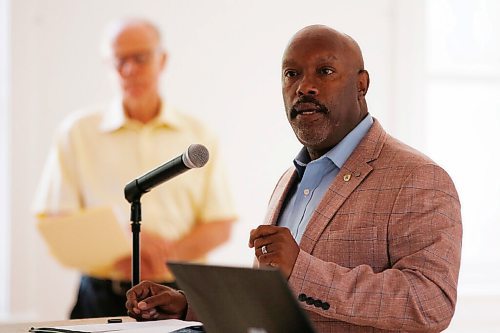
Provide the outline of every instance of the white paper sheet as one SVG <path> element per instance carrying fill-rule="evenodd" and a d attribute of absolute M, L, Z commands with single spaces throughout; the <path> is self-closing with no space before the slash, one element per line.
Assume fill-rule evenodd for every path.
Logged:
<path fill-rule="evenodd" d="M 95 333 L 112 332 L 135 333 L 166 333 L 193 326 L 201 326 L 201 322 L 189 321 L 184 321 L 173 319 L 163 320 L 144 322 L 130 322 L 106 324 L 89 324 L 69 326 L 59 326 L 53 328 Z"/>

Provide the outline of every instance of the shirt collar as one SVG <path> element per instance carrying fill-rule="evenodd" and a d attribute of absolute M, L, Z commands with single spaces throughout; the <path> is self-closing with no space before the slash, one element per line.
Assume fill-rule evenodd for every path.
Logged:
<path fill-rule="evenodd" d="M 350 132 L 335 146 L 322 156 L 321 155 L 320 159 L 326 158 L 333 162 L 336 167 L 340 169 L 369 130 L 373 123 L 373 117 L 369 114 Z M 302 178 L 307 165 L 311 160 L 306 148 L 304 146 L 293 161 L 296 169 L 300 178 Z"/>
<path fill-rule="evenodd" d="M 103 114 L 100 124 L 100 129 L 104 132 L 112 132 L 128 126 L 135 126 L 132 124 L 137 124 L 144 125 L 127 117 L 121 101 L 119 98 L 115 98 L 109 105 Z M 146 125 L 151 126 L 164 126 L 173 128 L 177 128 L 181 125 L 179 115 L 174 107 L 167 105 L 162 101 L 161 107 L 159 115 Z"/>

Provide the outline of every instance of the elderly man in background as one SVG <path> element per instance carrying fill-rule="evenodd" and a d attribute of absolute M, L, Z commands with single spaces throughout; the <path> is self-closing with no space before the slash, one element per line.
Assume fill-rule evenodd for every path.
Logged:
<path fill-rule="evenodd" d="M 215 136 L 198 121 L 180 112 L 161 97 L 159 86 L 160 77 L 169 58 L 162 45 L 159 29 L 150 22 L 142 19 L 128 19 L 115 22 L 109 30 L 109 43 L 112 62 L 120 84 L 121 96 L 107 106 L 88 109 L 72 114 L 61 127 L 45 168 L 35 204 L 37 216 L 66 216 L 97 207 L 112 207 L 121 210 L 123 227 L 128 228 L 128 205 L 123 196 L 123 187 L 132 179 L 177 156 L 193 143 L 205 144 L 210 153 L 210 160 L 204 168 L 194 170 L 155 189 L 142 202 L 143 222 L 141 236 L 141 277 L 175 288 L 175 283 L 165 264 L 167 260 L 203 261 L 208 252 L 228 240 L 232 223 L 236 219 Z M 90 271 L 83 271 L 77 301 L 71 313 L 71 318 L 83 318 L 125 315 L 125 293 L 130 287 L 131 257 L 124 257 L 108 267 L 103 267 Z"/>

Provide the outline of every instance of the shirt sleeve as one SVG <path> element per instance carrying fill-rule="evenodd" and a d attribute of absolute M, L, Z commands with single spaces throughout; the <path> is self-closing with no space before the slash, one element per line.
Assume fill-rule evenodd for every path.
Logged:
<path fill-rule="evenodd" d="M 40 183 L 38 187 L 33 206 L 34 213 L 38 215 L 43 214 L 51 215 L 52 214 L 59 214 L 73 212 L 80 209 L 82 205 L 77 176 L 77 172 L 75 166 L 76 162 L 74 157 L 69 133 L 60 131 L 50 151 L 44 168 L 42 174 Z"/>
<path fill-rule="evenodd" d="M 231 194 L 226 171 L 221 158 L 218 145 L 216 140 L 212 138 L 209 144 L 209 152 L 210 156 L 209 161 L 205 167 L 204 190 L 202 204 L 197 213 L 197 220 L 202 223 L 221 221 L 233 221 L 237 219 L 237 216 Z"/>

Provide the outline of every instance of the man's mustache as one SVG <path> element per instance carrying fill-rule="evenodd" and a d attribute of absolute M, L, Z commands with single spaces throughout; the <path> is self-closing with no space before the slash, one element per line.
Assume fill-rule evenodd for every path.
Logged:
<path fill-rule="evenodd" d="M 312 96 L 308 95 L 304 95 L 300 97 L 290 110 L 290 115 L 291 119 L 298 117 L 296 116 L 302 112 L 298 110 L 298 107 L 302 104 L 312 104 L 316 106 L 317 107 L 315 111 L 318 112 L 326 114 L 329 110 L 328 109 L 325 105 L 321 103 Z"/>

